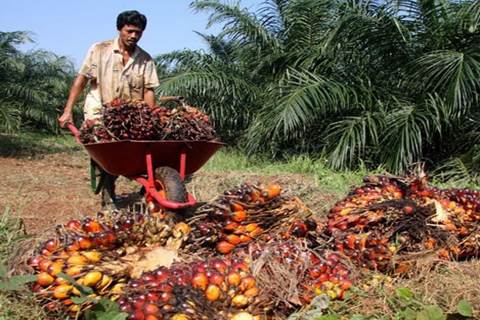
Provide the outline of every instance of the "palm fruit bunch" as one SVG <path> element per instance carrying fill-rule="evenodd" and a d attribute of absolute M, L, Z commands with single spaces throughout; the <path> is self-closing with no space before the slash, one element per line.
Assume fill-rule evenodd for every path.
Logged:
<path fill-rule="evenodd" d="M 162 216 L 150 214 L 143 214 L 137 213 L 133 214 L 125 211 L 113 211 L 103 219 L 108 222 L 112 227 L 119 241 L 125 246 L 133 245 L 141 247 L 146 246 L 165 246 L 177 249 L 182 246 L 183 241 L 187 240 L 190 232 L 190 228 L 185 222 L 175 222 L 174 216 Z"/>
<path fill-rule="evenodd" d="M 86 121 L 82 126 L 80 130 L 80 138 L 83 144 L 91 143 L 104 142 L 123 140 L 187 140 L 191 141 L 206 140 L 212 140 L 216 138 L 216 133 L 207 116 L 194 107 L 186 106 L 179 107 L 171 110 L 164 107 L 159 107 L 151 108 L 143 100 L 123 100 L 117 99 L 105 105 L 103 109 L 102 121 Z"/>
<path fill-rule="evenodd" d="M 475 232 L 478 227 L 479 215 L 478 210 L 478 192 L 469 190 L 443 190 L 428 186 L 425 176 L 401 178 L 380 176 L 366 178 L 364 186 L 354 189 L 347 197 L 336 204 L 329 212 L 326 233 L 334 238 L 333 248 L 348 256 L 359 266 L 382 271 L 395 270 L 399 272 L 406 270 L 399 262 L 405 260 L 406 253 L 435 253 L 444 259 L 455 259 L 479 255 L 479 237 Z"/>
<path fill-rule="evenodd" d="M 82 220 L 72 220 L 65 224 L 56 227 L 56 235 L 39 246 L 28 261 L 28 265 L 33 268 L 37 281 L 31 288 L 44 301 L 50 300 L 46 304 L 46 308 L 51 311 L 63 311 L 78 312 L 83 308 L 89 307 L 88 304 L 82 307 L 73 303 L 71 297 L 80 296 L 81 292 L 71 283 L 71 278 L 80 286 L 89 287 L 92 292 L 91 297 L 114 297 L 119 294 L 126 281 L 131 278 L 134 271 L 139 272 L 134 265 L 143 259 L 150 247 L 166 246 L 177 249 L 188 234 L 188 226 L 181 222 L 175 224 L 172 220 L 164 220 L 141 214 L 135 214 L 124 212 L 115 212 L 108 216 L 100 215 L 96 218 L 86 218 Z M 70 280 L 64 278 L 63 274 L 70 276 Z"/>
<path fill-rule="evenodd" d="M 220 319 L 240 319 L 239 314 L 249 318 L 242 319 L 260 319 L 260 292 L 255 279 L 252 275 L 247 261 L 237 258 L 214 258 L 207 260 L 198 260 L 187 263 L 175 263 L 170 267 L 161 267 L 150 272 L 145 273 L 138 279 L 133 279 L 128 282 L 122 295 L 118 301 L 121 310 L 129 314 L 129 319 Z"/>
<path fill-rule="evenodd" d="M 90 143 L 123 140 L 159 140 L 161 137 L 161 125 L 159 117 L 154 113 L 154 109 L 150 108 L 146 103 L 140 100 L 130 100 L 124 101 L 117 99 L 104 107 L 103 110 L 102 122 L 86 121 L 80 130 L 80 138 L 83 143 Z"/>
<path fill-rule="evenodd" d="M 323 294 L 328 295 L 330 299 L 343 299 L 346 292 L 352 285 L 350 264 L 346 258 L 331 250 L 311 248 L 309 242 L 304 238 L 291 238 L 286 240 L 274 240 L 267 243 L 251 243 L 245 252 L 251 262 L 251 269 L 255 270 L 254 275 L 258 282 L 259 287 L 266 300 L 270 302 L 272 312 L 284 314 L 288 314 L 302 306 L 310 303 L 314 297 Z"/>
<path fill-rule="evenodd" d="M 167 114 L 163 114 L 161 121 L 163 128 L 162 132 L 163 134 L 161 140 L 182 140 L 197 141 L 201 140 L 208 141 L 216 139 L 216 133 L 210 121 L 209 117 L 196 108 L 189 106 L 183 106 L 170 110 Z"/>
<path fill-rule="evenodd" d="M 282 196 L 280 186 L 274 184 L 266 186 L 261 186 L 245 183 L 238 187 L 228 191 L 211 203 L 203 206 L 196 211 L 195 215 L 187 220 L 192 232 L 187 248 L 193 251 L 200 248 L 216 248 L 217 253 L 228 254 L 238 247 L 244 246 L 250 242 L 263 239 L 267 241 L 271 238 L 272 230 L 282 225 L 287 225 L 289 220 L 301 214 L 307 214 L 306 209 L 297 198 Z"/>

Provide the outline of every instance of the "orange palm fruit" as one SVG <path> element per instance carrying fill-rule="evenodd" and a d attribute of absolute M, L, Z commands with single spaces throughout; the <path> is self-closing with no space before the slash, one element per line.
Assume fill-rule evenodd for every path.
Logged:
<path fill-rule="evenodd" d="M 103 275 L 101 272 L 97 271 L 89 271 L 84 277 L 83 284 L 90 287 L 94 286 L 101 280 Z"/>
<path fill-rule="evenodd" d="M 56 287 L 55 288 L 53 292 L 53 297 L 57 299 L 64 299 L 68 298 L 73 286 L 64 284 Z"/>
<path fill-rule="evenodd" d="M 280 186 L 276 184 L 272 184 L 268 186 L 265 191 L 266 193 L 266 197 L 267 199 L 271 199 L 278 196 L 281 192 L 282 190 Z"/>
<path fill-rule="evenodd" d="M 240 237 L 238 235 L 232 234 L 230 234 L 225 237 L 225 239 L 226 241 L 233 245 L 237 245 L 241 243 Z"/>
<path fill-rule="evenodd" d="M 192 286 L 199 289 L 204 290 L 207 288 L 208 283 L 208 279 L 205 273 L 202 272 L 196 273 L 192 279 Z"/>
<path fill-rule="evenodd" d="M 248 298 L 244 295 L 240 294 L 235 296 L 232 298 L 232 305 L 236 307 L 245 307 L 248 303 Z"/>
<path fill-rule="evenodd" d="M 236 202 L 232 202 L 230 205 L 231 210 L 234 211 L 243 211 L 244 209 L 244 207 L 238 203 Z"/>
<path fill-rule="evenodd" d="M 37 278 L 36 282 L 43 287 L 46 287 L 50 285 L 54 282 L 54 280 L 56 279 L 46 272 L 39 272 L 41 273 L 37 274 Z"/>
<path fill-rule="evenodd" d="M 216 247 L 217 251 L 223 254 L 227 254 L 231 252 L 235 247 L 236 246 L 226 241 L 221 241 L 217 243 Z"/>
<path fill-rule="evenodd" d="M 240 273 L 234 272 L 230 272 L 227 276 L 227 281 L 229 285 L 234 286 L 238 286 L 241 282 L 241 278 L 239 274 Z"/>
<path fill-rule="evenodd" d="M 248 298 L 257 296 L 259 292 L 259 288 L 258 287 L 254 287 L 252 288 L 251 288 L 245 291 L 244 294 Z"/>
<path fill-rule="evenodd" d="M 231 219 L 236 222 L 241 222 L 245 221 L 247 217 L 247 213 L 243 210 L 239 211 L 235 211 L 231 213 Z"/>
<path fill-rule="evenodd" d="M 215 301 L 219 299 L 221 292 L 220 288 L 216 285 L 212 284 L 209 284 L 205 292 L 206 296 L 209 301 Z"/>

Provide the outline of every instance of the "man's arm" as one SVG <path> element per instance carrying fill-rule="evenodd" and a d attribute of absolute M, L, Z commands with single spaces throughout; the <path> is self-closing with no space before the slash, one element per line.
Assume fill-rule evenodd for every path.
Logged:
<path fill-rule="evenodd" d="M 79 74 L 75 79 L 70 90 L 68 99 L 64 108 L 64 112 L 58 120 L 59 121 L 60 127 L 64 128 L 67 123 L 73 122 L 73 108 L 76 100 L 83 90 L 88 82 L 88 78 L 83 74 Z"/>
<path fill-rule="evenodd" d="M 146 89 L 144 93 L 144 100 L 149 107 L 153 108 L 155 105 L 155 94 L 153 89 Z"/>

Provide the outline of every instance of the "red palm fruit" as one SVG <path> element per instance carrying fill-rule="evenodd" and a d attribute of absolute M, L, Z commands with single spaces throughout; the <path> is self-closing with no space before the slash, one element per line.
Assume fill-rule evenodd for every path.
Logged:
<path fill-rule="evenodd" d="M 44 272 L 47 272 L 48 268 L 52 263 L 52 261 L 47 259 L 43 259 L 39 262 L 38 267 L 39 269 Z"/>
<path fill-rule="evenodd" d="M 403 211 L 404 213 L 409 215 L 413 214 L 414 210 L 414 207 L 410 205 L 407 205 L 403 207 Z"/>
<path fill-rule="evenodd" d="M 96 220 L 90 220 L 92 221 L 88 221 L 83 225 L 83 229 L 87 232 L 92 233 L 98 233 L 103 231 L 103 229 L 99 222 Z"/>
<path fill-rule="evenodd" d="M 166 303 L 167 303 L 172 299 L 173 295 L 171 292 L 163 292 L 161 293 L 159 298 L 161 302 Z"/>
<path fill-rule="evenodd" d="M 158 314 L 160 310 L 157 305 L 156 305 L 152 303 L 148 303 L 144 305 L 145 314 L 150 315 L 156 315 Z"/>
<path fill-rule="evenodd" d="M 315 265 L 319 264 L 322 261 L 313 253 L 311 253 L 310 256 L 310 262 Z"/>
<path fill-rule="evenodd" d="M 243 211 L 244 209 L 244 207 L 238 203 L 236 202 L 232 202 L 230 205 L 231 210 L 234 211 Z"/>
<path fill-rule="evenodd" d="M 65 225 L 67 229 L 74 230 L 80 230 L 82 226 L 81 222 L 80 221 L 75 219 L 76 220 L 71 220 Z"/>
<path fill-rule="evenodd" d="M 155 271 L 156 280 L 161 283 L 165 281 L 169 277 L 170 273 L 165 267 L 161 267 Z"/>
<path fill-rule="evenodd" d="M 353 234 L 348 234 L 346 237 L 346 244 L 349 249 L 353 250 L 355 247 L 356 236 Z"/>
<path fill-rule="evenodd" d="M 147 314 L 149 315 L 146 315 L 145 320 L 159 320 L 163 318 L 160 318 L 154 315 L 150 314 Z"/>
<path fill-rule="evenodd" d="M 348 290 L 352 285 L 352 281 L 348 280 L 343 280 L 341 283 L 341 289 L 346 290 Z"/>
<path fill-rule="evenodd" d="M 80 243 L 77 242 L 73 243 L 67 246 L 66 251 L 69 252 L 75 252 L 79 250 L 80 248 L 79 244 Z"/>
<path fill-rule="evenodd" d="M 247 272 L 249 271 L 249 268 L 247 264 L 243 261 L 239 262 L 238 262 L 233 265 L 232 268 L 233 271 L 237 271 L 241 270 Z"/>
<path fill-rule="evenodd" d="M 237 245 L 241 243 L 240 237 L 238 235 L 234 234 L 230 234 L 225 236 L 225 240 L 233 245 Z"/>
<path fill-rule="evenodd" d="M 47 257 L 52 255 L 52 252 L 51 252 L 45 248 L 43 248 L 40 253 L 44 256 Z"/>
<path fill-rule="evenodd" d="M 132 314 L 131 315 L 128 319 L 131 320 L 145 320 L 145 315 L 142 310 L 137 310 Z"/>
<path fill-rule="evenodd" d="M 289 232 L 293 235 L 297 237 L 305 237 L 308 231 L 307 228 L 306 224 L 301 221 L 295 221 L 291 226 Z"/>
<path fill-rule="evenodd" d="M 199 289 L 204 290 L 207 288 L 208 283 L 208 279 L 205 273 L 198 273 L 194 275 L 192 279 L 192 286 Z"/>
<path fill-rule="evenodd" d="M 240 285 L 241 279 L 241 275 L 240 277 L 239 273 L 231 271 L 227 276 L 227 281 L 230 286 L 235 286 L 235 287 Z"/>
<path fill-rule="evenodd" d="M 56 251 L 59 247 L 59 241 L 56 239 L 49 239 L 45 244 L 45 249 L 46 249 L 51 252 L 52 252 Z"/>
<path fill-rule="evenodd" d="M 167 283 L 163 283 L 158 286 L 158 290 L 161 292 L 165 292 L 170 293 L 173 291 L 173 286 Z"/>
<path fill-rule="evenodd" d="M 216 260 L 211 261 L 211 266 L 219 272 L 219 273 L 224 274 L 226 271 L 228 267 L 226 263 L 223 261 L 219 259 L 214 259 Z"/>
<path fill-rule="evenodd" d="M 89 238 L 80 236 L 80 237 L 77 238 L 77 242 L 80 248 L 81 249 L 85 250 L 86 249 L 90 249 L 93 245 L 92 241 Z"/>
<path fill-rule="evenodd" d="M 308 273 L 311 278 L 315 279 L 319 277 L 321 275 L 320 268 L 317 267 L 319 266 L 314 266 L 310 268 L 309 267 Z"/>
<path fill-rule="evenodd" d="M 209 283 L 219 286 L 221 286 L 222 285 L 225 279 L 224 278 L 221 274 L 217 272 L 214 272 L 208 277 Z"/>
<path fill-rule="evenodd" d="M 146 295 L 146 300 L 150 302 L 156 302 L 160 300 L 160 296 L 157 294 L 153 292 L 148 292 Z"/>
<path fill-rule="evenodd" d="M 221 241 L 217 243 L 216 247 L 217 251 L 223 254 L 227 254 L 231 252 L 235 247 L 236 246 L 226 241 Z"/>
<path fill-rule="evenodd" d="M 245 221 L 247 217 L 247 213 L 243 210 L 239 211 L 235 211 L 231 213 L 231 219 L 236 222 L 241 222 Z"/>
<path fill-rule="evenodd" d="M 27 264 L 31 267 L 37 267 L 39 264 L 41 260 L 41 257 L 37 256 L 33 257 L 31 257 L 27 260 Z"/>
<path fill-rule="evenodd" d="M 240 288 L 243 291 L 245 291 L 254 287 L 255 287 L 256 283 L 256 281 L 254 277 L 252 276 L 247 276 L 241 279 Z"/>
<path fill-rule="evenodd" d="M 220 288 L 217 285 L 213 284 L 209 284 L 205 292 L 205 294 L 208 300 L 213 302 L 219 299 L 221 292 Z"/>
<path fill-rule="evenodd" d="M 329 276 L 327 273 L 322 273 L 322 275 L 321 273 L 317 279 L 320 283 L 322 283 L 328 281 L 330 277 Z"/>

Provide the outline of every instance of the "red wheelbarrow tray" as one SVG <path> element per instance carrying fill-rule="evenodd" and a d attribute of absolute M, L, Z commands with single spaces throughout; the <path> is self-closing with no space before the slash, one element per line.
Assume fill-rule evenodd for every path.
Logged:
<path fill-rule="evenodd" d="M 191 194 L 187 194 L 188 201 L 184 203 L 175 202 L 166 199 L 157 192 L 154 180 L 154 169 L 160 167 L 167 166 L 179 171 L 182 180 L 187 175 L 193 173 L 203 166 L 210 157 L 225 144 L 215 141 L 151 141 L 123 140 L 121 141 L 103 142 L 88 144 L 83 144 L 92 159 L 103 169 L 113 175 L 121 175 L 137 181 L 146 188 L 146 199 L 152 198 L 165 208 L 172 209 L 179 209 L 186 208 L 195 204 L 196 200 Z M 72 124 L 68 124 L 67 126 L 74 136 L 77 142 L 81 143 L 78 129 Z"/>
<path fill-rule="evenodd" d="M 152 164 L 153 168 L 167 166 L 181 172 L 180 164 L 181 164 L 180 158 L 182 153 L 186 155 L 185 168 L 185 175 L 193 173 L 200 169 L 217 150 L 225 144 L 214 141 L 143 141 L 121 140 L 123 141 L 104 142 L 88 144 L 84 144 L 84 146 L 91 157 L 99 166 L 112 175 L 120 175 L 128 177 L 133 177 L 147 174 L 147 164 L 145 159 L 147 154 L 151 154 Z"/>

